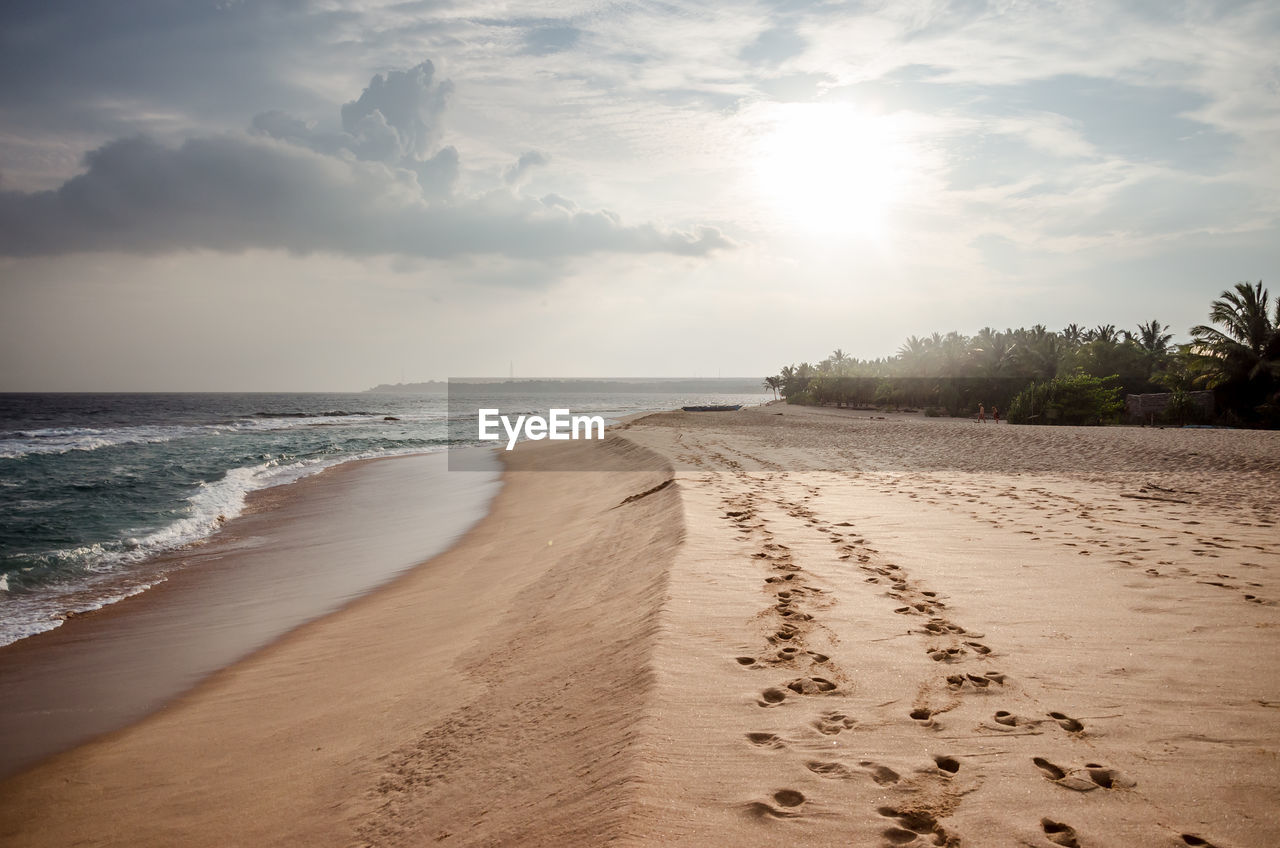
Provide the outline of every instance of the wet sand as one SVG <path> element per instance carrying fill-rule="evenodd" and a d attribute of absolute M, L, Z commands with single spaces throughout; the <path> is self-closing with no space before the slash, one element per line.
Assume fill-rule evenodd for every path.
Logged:
<path fill-rule="evenodd" d="M 498 462 L 486 451 L 473 457 L 480 473 L 452 474 L 446 484 L 446 458 L 443 453 L 350 463 L 288 485 L 251 494 L 246 513 L 204 544 L 172 553 L 148 564 L 152 571 L 169 577 L 145 592 L 87 615 L 77 616 L 56 629 L 0 648 L 0 778 L 48 756 L 143 718 L 212 673 L 251 653 L 305 622 L 330 613 L 450 545 L 482 516 L 498 487 Z"/>
<path fill-rule="evenodd" d="M 1280 433 L 1024 427 L 769 406 L 730 414 L 660 413 L 617 428 L 605 443 L 523 445 L 507 457 L 506 483 L 489 514 L 453 548 L 384 588 L 250 656 L 143 722 L 62 755 L 0 786 L 0 836 L 7 844 L 642 845 L 1262 846 L 1280 843 L 1280 601 Z M 624 471 L 582 472 L 599 461 Z"/>

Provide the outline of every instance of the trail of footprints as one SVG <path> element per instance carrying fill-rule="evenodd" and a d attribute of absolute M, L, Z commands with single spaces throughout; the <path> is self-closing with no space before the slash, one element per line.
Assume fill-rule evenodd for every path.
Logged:
<path fill-rule="evenodd" d="M 768 494 L 764 484 L 779 475 L 757 479 L 734 468 L 736 481 L 746 484 L 747 490 L 723 494 L 723 516 L 745 540 L 758 544 L 751 558 L 765 567 L 764 585 L 772 600 L 761 616 L 768 624 L 760 652 L 733 658 L 744 669 L 786 671 L 785 678 L 761 689 L 755 702 L 758 709 L 774 709 L 800 699 L 844 694 L 845 676 L 831 657 L 814 646 L 822 641 L 821 615 L 834 604 L 826 592 L 809 582 L 810 578 L 790 547 L 779 542 L 760 512 L 774 506 L 831 540 L 838 561 L 856 565 L 866 583 L 881 587 L 895 614 L 924 620 L 907 632 L 921 638 L 923 651 L 946 671 L 937 687 L 924 686 L 907 716 L 924 730 L 937 730 L 937 717 L 953 708 L 965 692 L 989 694 L 1006 686 L 1006 674 L 987 665 L 994 652 L 983 640 L 983 634 L 970 631 L 947 618 L 945 602 L 933 591 L 918 586 L 898 565 L 881 562 L 877 552 L 846 521 L 830 525 L 820 520 L 804 502 L 820 494 L 818 487 L 806 486 L 799 502 Z M 959 846 L 961 837 L 943 824 L 965 793 L 951 784 L 963 769 L 959 758 L 937 753 L 931 765 L 906 777 L 888 766 L 869 760 L 846 762 L 829 758 L 807 758 L 802 764 L 810 773 L 829 780 L 868 780 L 901 796 L 905 803 L 874 810 L 886 822 L 882 834 L 885 846 L 912 845 Z M 1096 762 L 1064 766 L 1036 756 L 1029 765 L 1048 781 L 1074 792 L 1129 789 L 1135 783 L 1115 769 Z M 747 744 L 774 752 L 819 747 L 802 741 L 810 731 L 827 738 L 855 729 L 858 721 L 845 711 L 824 710 L 790 736 L 761 731 L 746 734 Z M 993 731 L 1037 731 L 1044 724 L 1076 737 L 1086 733 L 1083 721 L 1057 711 L 1030 718 L 999 709 L 984 727 Z M 811 800 L 796 788 L 778 788 L 769 798 L 746 801 L 745 812 L 761 822 L 802 818 Z M 1040 823 L 1045 838 L 1056 845 L 1081 846 L 1071 825 L 1045 818 Z M 1183 834 L 1186 845 L 1210 845 L 1193 834 Z M 949 700 L 936 701 L 930 692 L 944 693 Z"/>
<path fill-rule="evenodd" d="M 795 501 L 779 496 L 773 484 L 788 477 L 775 466 L 747 456 L 770 473 L 753 478 L 736 459 L 702 452 L 681 457 L 710 473 L 700 481 L 720 489 L 725 519 L 731 521 L 740 541 L 759 542 L 753 559 L 768 570 L 763 582 L 773 601 L 760 615 L 770 624 L 758 655 L 733 658 L 742 669 L 790 672 L 760 690 L 753 709 L 773 709 L 817 697 L 846 694 L 845 678 L 831 657 L 813 646 L 822 641 L 820 615 L 835 602 L 814 584 L 787 545 L 779 543 L 760 511 L 776 507 L 828 539 L 838 561 L 857 566 L 867 584 L 884 589 L 883 595 L 893 602 L 892 613 L 924 619 L 909 631 L 923 640 L 922 648 L 945 672 L 937 687 L 922 687 L 922 692 L 934 691 L 957 696 L 999 693 L 1006 684 L 1006 674 L 984 666 L 995 653 L 978 633 L 967 630 L 946 618 L 946 604 L 935 592 L 918 587 L 898 565 L 881 562 L 877 552 L 845 521 L 828 525 L 805 504 L 820 494 L 820 488 L 797 481 L 805 494 Z M 942 824 L 958 804 L 965 790 L 950 788 L 963 770 L 960 758 L 934 754 L 932 768 L 918 768 L 908 777 L 878 762 L 806 758 L 801 764 L 812 774 L 835 781 L 867 780 L 903 799 L 899 806 L 879 806 L 874 812 L 884 820 L 883 846 L 959 846 L 961 837 Z M 1122 791 L 1135 786 L 1134 780 L 1100 762 L 1058 763 L 1037 755 L 1026 766 L 1027 771 L 1069 792 Z M 853 731 L 859 722 L 845 711 L 823 710 L 793 733 L 750 732 L 744 741 L 757 749 L 798 754 L 820 748 L 804 739 L 812 731 L 818 739 Z M 1029 716 L 996 709 L 982 730 L 1036 735 L 1048 727 L 1077 738 L 1087 735 L 1083 720 L 1055 711 Z M 801 819 L 816 802 L 797 789 L 786 787 L 744 804 L 745 813 L 762 822 Z M 923 694 L 909 711 L 909 718 L 928 733 L 939 729 L 937 717 L 955 707 L 955 700 L 937 703 Z M 1069 848 L 1088 848 L 1070 824 L 1045 817 L 1039 825 L 1046 841 Z M 1176 836 L 1184 845 L 1217 848 L 1208 840 L 1191 832 Z M 1090 521 L 1081 504 L 1070 503 L 1060 510 Z M 1245 592 L 1245 601 L 1272 603 Z M 729 471 L 736 485 L 725 482 L 724 469 Z M 1187 569 L 1179 569 L 1183 576 L 1202 577 Z M 1236 580 L 1232 575 L 1215 574 L 1221 580 Z"/>
<path fill-rule="evenodd" d="M 1133 535 L 1133 530 L 1157 530 L 1154 525 L 1124 517 L 1125 513 L 1115 502 L 1086 503 L 1067 494 L 1036 486 L 984 493 L 983 499 L 957 488 L 941 477 L 928 477 L 921 493 L 902 487 L 902 478 L 871 479 L 872 486 L 886 493 L 906 491 L 909 498 L 918 498 L 931 505 L 962 512 L 975 520 L 996 528 L 1027 523 L 1026 509 L 1041 515 L 1043 521 L 1030 530 L 1018 530 L 1035 541 L 1052 541 L 1075 550 L 1079 556 L 1112 555 L 1111 562 L 1121 567 L 1137 569 L 1154 551 L 1149 534 Z M 1160 509 L 1158 516 L 1168 522 L 1182 523 L 1186 529 L 1166 528 L 1160 539 L 1166 547 L 1186 551 L 1196 558 L 1217 559 L 1225 552 L 1247 547 L 1266 554 L 1275 552 L 1250 543 L 1239 546 L 1224 536 L 1207 537 L 1196 529 L 1203 522 L 1182 517 L 1175 506 L 1157 503 L 1150 509 Z M 1201 573 L 1185 567 L 1167 570 L 1149 567 L 1144 570 L 1148 577 L 1179 577 L 1195 579 L 1199 583 L 1238 593 L 1243 602 L 1274 607 L 1278 603 L 1257 593 L 1264 584 L 1224 573 Z M 1180 493 L 1184 490 L 1168 489 L 1149 483 L 1138 488 L 1139 493 Z M 1132 484 L 1100 478 L 1093 483 L 1102 491 Z M 1243 527 L 1266 527 L 1267 523 L 1235 521 Z M 1173 566 L 1172 560 L 1161 560 L 1158 565 Z M 1080 519 L 1080 524 L 1059 520 L 1065 518 Z M 965 508 L 964 503 L 978 505 L 980 509 Z M 1255 565 L 1242 561 L 1244 567 Z"/>
<path fill-rule="evenodd" d="M 787 670 L 791 678 L 763 688 L 754 702 L 761 709 L 775 709 L 798 699 L 843 694 L 845 676 L 828 655 L 814 647 L 823 639 L 820 615 L 832 606 L 826 592 L 808 582 L 809 577 L 789 546 L 779 543 L 760 513 L 765 506 L 777 507 L 839 546 L 838 559 L 869 563 L 875 552 L 843 522 L 831 527 L 820 521 L 803 501 L 821 494 L 817 487 L 805 486 L 802 500 L 768 499 L 762 482 L 739 472 L 737 480 L 748 485 L 747 492 L 723 497 L 724 516 L 741 535 L 737 538 L 760 543 L 752 558 L 767 568 L 763 581 L 772 602 L 761 614 L 768 625 L 758 655 L 734 657 L 742 668 Z M 807 758 L 802 764 L 810 773 L 829 780 L 867 780 L 879 786 L 895 788 L 909 802 L 898 807 L 880 806 L 875 813 L 885 818 L 884 838 L 887 845 L 932 844 L 940 846 L 959 845 L 958 837 L 948 832 L 930 806 L 950 810 L 955 800 L 937 804 L 923 803 L 927 798 L 947 795 L 946 781 L 961 770 L 959 759 L 937 754 L 929 767 L 908 778 L 886 765 L 865 759 L 852 764 L 832 759 Z M 782 788 L 768 798 L 746 801 L 746 813 L 762 822 L 803 817 L 810 799 L 797 789 Z M 895 566 L 880 573 L 890 581 L 895 600 L 906 600 L 915 614 L 935 613 L 944 606 L 932 592 L 916 592 Z M 794 734 L 799 740 L 812 731 L 820 738 L 839 735 L 855 728 L 858 722 L 846 712 L 832 709 L 820 712 Z M 819 746 L 788 740 L 776 733 L 760 731 L 746 734 L 748 745 L 775 751 Z M 980 678 L 985 686 L 1003 680 L 1003 674 L 991 672 Z M 947 633 L 963 630 L 949 626 Z"/>

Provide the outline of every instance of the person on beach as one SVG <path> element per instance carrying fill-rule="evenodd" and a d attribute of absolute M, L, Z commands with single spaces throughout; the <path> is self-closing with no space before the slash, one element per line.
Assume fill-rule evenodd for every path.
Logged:
<path fill-rule="evenodd" d="M 1000 419 L 998 407 L 993 406 L 992 411 L 993 422 L 998 425 Z"/>
<path fill-rule="evenodd" d="M 985 423 L 985 409 L 984 405 L 980 402 L 978 412 L 978 423 Z"/>

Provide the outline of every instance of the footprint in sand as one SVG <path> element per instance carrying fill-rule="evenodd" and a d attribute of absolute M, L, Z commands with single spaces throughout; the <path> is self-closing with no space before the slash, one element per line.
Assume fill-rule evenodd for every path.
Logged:
<path fill-rule="evenodd" d="M 1002 673 L 989 671 L 980 676 L 971 673 L 947 675 L 946 682 L 951 689 L 959 689 L 968 684 L 980 690 L 987 690 L 992 682 L 1001 686 L 1005 684 L 1006 676 Z"/>
<path fill-rule="evenodd" d="M 1136 782 L 1113 769 L 1097 763 L 1086 763 L 1084 767 L 1093 782 L 1104 789 L 1131 788 L 1136 785 Z"/>
<path fill-rule="evenodd" d="M 899 782 L 901 778 L 897 772 L 886 766 L 870 761 L 860 761 L 859 766 L 867 771 L 867 772 L 878 785 L 886 786 L 895 784 Z"/>
<path fill-rule="evenodd" d="M 829 712 L 824 714 L 812 723 L 813 727 L 825 735 L 835 735 L 854 726 L 855 720 L 843 713 L 835 712 Z"/>
<path fill-rule="evenodd" d="M 779 705 L 785 701 L 787 694 L 783 689 L 772 687 L 764 690 L 761 694 L 760 698 L 757 702 L 760 707 L 771 707 Z"/>
<path fill-rule="evenodd" d="M 1135 782 L 1123 776 L 1115 770 L 1096 763 L 1087 763 L 1083 769 L 1066 769 L 1040 757 L 1034 757 L 1033 762 L 1049 780 L 1065 788 L 1080 792 L 1086 792 L 1101 788 L 1105 789 L 1132 788 Z"/>
<path fill-rule="evenodd" d="M 805 803 L 806 799 L 801 792 L 789 789 L 783 789 L 774 793 L 772 797 L 773 804 L 758 801 L 748 803 L 745 808 L 749 814 L 759 818 L 793 818 L 802 815 L 798 809 Z"/>
<path fill-rule="evenodd" d="M 956 662 L 963 658 L 964 650 L 959 647 L 949 647 L 947 648 L 939 648 L 927 649 L 928 656 L 935 661 L 941 662 L 952 663 Z"/>
<path fill-rule="evenodd" d="M 783 626 L 767 639 L 774 644 L 778 641 L 790 641 L 797 635 L 798 628 L 788 624 Z"/>
<path fill-rule="evenodd" d="M 751 732 L 746 734 L 746 737 L 750 743 L 758 747 L 773 749 L 781 749 L 786 747 L 785 742 L 776 734 L 764 732 Z"/>
<path fill-rule="evenodd" d="M 1044 817 L 1041 821 L 1042 830 L 1048 840 L 1065 848 L 1079 848 L 1079 843 L 1074 829 L 1067 825 Z"/>
<path fill-rule="evenodd" d="M 946 845 L 949 841 L 947 834 L 933 814 L 922 810 L 900 810 L 890 807 L 879 807 L 876 812 L 885 817 L 895 819 L 899 825 L 883 831 L 883 835 L 893 845 L 903 845 L 914 841 L 920 836 L 932 837 L 934 845 Z"/>
<path fill-rule="evenodd" d="M 1018 726 L 1020 721 L 1019 717 L 1010 713 L 1011 712 L 1001 710 L 994 713 L 994 722 L 1010 728 Z"/>
<path fill-rule="evenodd" d="M 1084 731 L 1084 727 L 1083 723 L 1060 712 L 1050 712 L 1048 715 L 1055 720 L 1065 730 L 1072 733 L 1080 733 Z"/>
<path fill-rule="evenodd" d="M 829 693 L 837 690 L 837 685 L 831 681 L 820 677 L 802 677 L 788 683 L 786 687 L 797 694 L 808 695 L 813 695 Z"/>
<path fill-rule="evenodd" d="M 855 776 L 855 771 L 842 763 L 831 761 L 811 761 L 806 763 L 806 767 L 811 771 L 820 776 L 833 779 L 848 779 Z"/>
<path fill-rule="evenodd" d="M 960 764 L 958 760 L 952 757 L 943 755 L 934 755 L 933 759 L 938 768 L 942 771 L 949 774 L 956 774 L 960 768 Z"/>
<path fill-rule="evenodd" d="M 1059 781 L 1067 776 L 1067 771 L 1053 763 L 1041 757 L 1034 757 L 1033 762 L 1050 780 Z M 1095 788 L 1091 786 L 1088 788 Z"/>

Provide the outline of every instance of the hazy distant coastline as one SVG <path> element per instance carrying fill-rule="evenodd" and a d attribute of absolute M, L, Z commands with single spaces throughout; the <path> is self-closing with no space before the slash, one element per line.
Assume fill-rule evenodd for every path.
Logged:
<path fill-rule="evenodd" d="M 624 378 L 609 380 L 585 379 L 530 379 L 468 378 L 463 381 L 455 380 L 389 384 L 379 384 L 364 393 L 401 394 L 446 392 L 451 386 L 456 390 L 461 387 L 483 386 L 486 393 L 502 392 L 530 394 L 597 393 L 700 393 L 759 394 L 764 392 L 763 377 L 740 377 L 736 378 Z"/>

